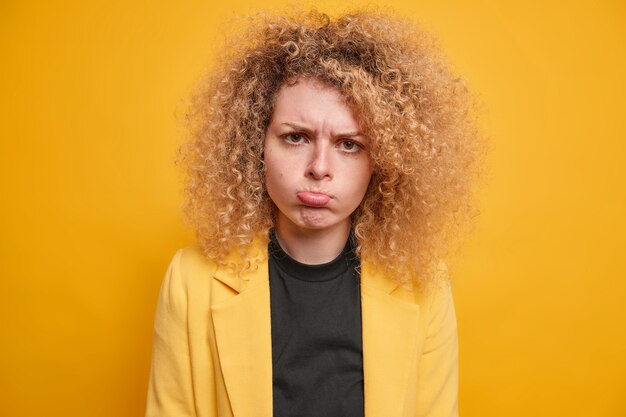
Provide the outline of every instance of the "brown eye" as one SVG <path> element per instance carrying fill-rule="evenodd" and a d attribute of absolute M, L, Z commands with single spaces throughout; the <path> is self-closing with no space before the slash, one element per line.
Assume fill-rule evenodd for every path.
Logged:
<path fill-rule="evenodd" d="M 303 135 L 296 133 L 291 133 L 284 136 L 284 140 L 289 144 L 297 144 L 302 143 L 304 139 Z"/>
<path fill-rule="evenodd" d="M 341 142 L 341 144 L 342 150 L 349 153 L 355 153 L 359 151 L 361 149 L 359 144 L 357 142 L 348 140 Z"/>

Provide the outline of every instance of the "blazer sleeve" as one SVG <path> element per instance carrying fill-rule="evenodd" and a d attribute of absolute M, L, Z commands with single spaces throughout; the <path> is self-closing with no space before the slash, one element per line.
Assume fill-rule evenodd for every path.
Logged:
<path fill-rule="evenodd" d="M 182 250 L 179 250 L 173 258 L 167 270 L 161 286 L 155 317 L 151 368 L 147 398 L 146 417 L 186 417 L 197 416 L 194 407 L 191 366 L 188 332 L 188 303 L 186 285 L 182 275 L 180 266 Z"/>
<path fill-rule="evenodd" d="M 456 317 L 450 285 L 446 283 L 433 290 L 430 303 L 426 336 L 419 369 L 418 382 L 420 388 L 417 397 L 417 416 L 422 417 L 458 417 L 458 342 Z M 442 273 L 448 274 L 444 264 Z"/>

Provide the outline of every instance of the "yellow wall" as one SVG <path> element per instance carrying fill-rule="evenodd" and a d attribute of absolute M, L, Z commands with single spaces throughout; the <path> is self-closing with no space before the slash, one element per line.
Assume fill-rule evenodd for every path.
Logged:
<path fill-rule="evenodd" d="M 193 235 L 180 222 L 180 176 L 172 161 L 182 136 L 181 104 L 207 64 L 221 19 L 257 9 L 253 2 L 229 1 L 226 8 L 205 1 L 165 2 L 121 1 L 5 2 L 0 3 L 0 313 L 2 321 L 0 348 L 0 416 L 135 416 L 143 414 L 151 345 L 152 319 L 161 278 L 175 249 L 190 243 Z M 626 9 L 622 1 L 549 1 L 502 2 L 433 0 L 396 3 L 396 9 L 417 19 L 438 35 L 452 62 L 480 95 L 484 105 L 483 125 L 491 137 L 488 182 L 481 193 L 482 214 L 464 251 L 452 263 L 461 340 L 461 411 L 464 416 L 626 416 L 626 318 L 625 245 Z M 275 7 L 279 2 L 264 2 L 263 7 Z"/>

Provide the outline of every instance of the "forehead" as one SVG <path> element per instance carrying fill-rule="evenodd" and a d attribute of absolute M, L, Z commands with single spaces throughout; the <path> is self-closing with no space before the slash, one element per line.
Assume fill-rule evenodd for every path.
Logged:
<path fill-rule="evenodd" d="M 294 85 L 285 84 L 281 87 L 276 95 L 272 117 L 272 123 L 297 122 L 321 128 L 326 127 L 335 130 L 358 130 L 359 126 L 355 112 L 337 88 L 326 85 L 316 80 L 304 79 L 299 79 Z"/>

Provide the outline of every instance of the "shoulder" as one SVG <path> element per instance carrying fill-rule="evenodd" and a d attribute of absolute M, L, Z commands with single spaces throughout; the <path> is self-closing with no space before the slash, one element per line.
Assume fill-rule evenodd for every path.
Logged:
<path fill-rule="evenodd" d="M 439 315 L 453 308 L 452 287 L 447 265 L 445 261 L 441 260 L 434 264 L 432 271 L 433 277 L 425 283 L 417 286 L 414 294 L 416 303 L 422 307 L 424 312 L 431 317 Z"/>
<path fill-rule="evenodd" d="M 194 288 L 209 283 L 217 268 L 217 263 L 203 255 L 200 249 L 197 245 L 193 245 L 177 250 L 170 262 L 163 284 L 163 288 L 178 292 L 187 293 L 191 292 Z"/>
<path fill-rule="evenodd" d="M 201 251 L 198 245 L 192 245 L 187 247 L 179 249 L 174 256 L 174 259 L 178 258 L 179 268 L 181 269 L 181 273 L 194 276 L 199 275 L 201 276 L 212 275 L 217 268 L 217 262 L 206 257 Z"/>

